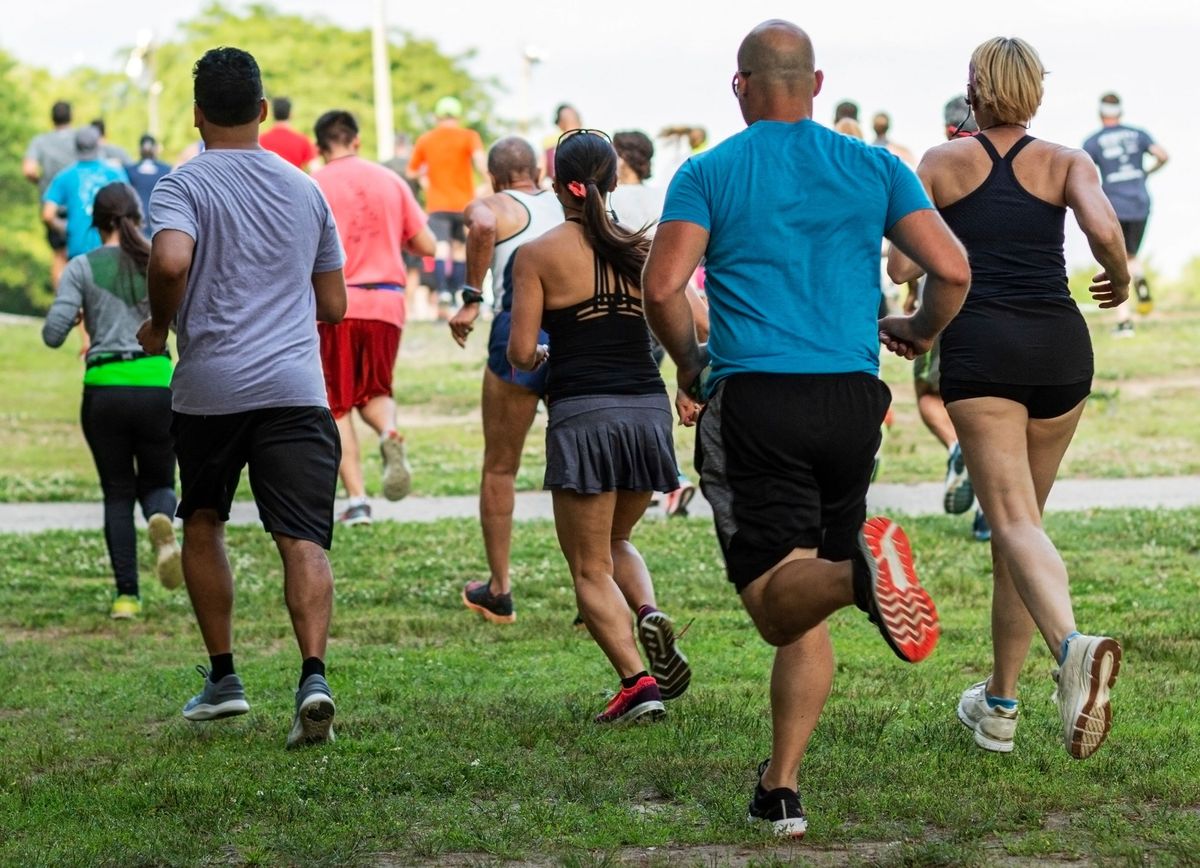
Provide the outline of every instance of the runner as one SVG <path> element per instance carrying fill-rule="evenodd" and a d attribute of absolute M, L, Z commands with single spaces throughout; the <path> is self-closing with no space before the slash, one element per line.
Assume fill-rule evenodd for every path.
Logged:
<path fill-rule="evenodd" d="M 122 168 L 131 162 L 129 154 L 122 148 L 109 142 L 106 133 L 106 123 L 103 118 L 97 118 L 91 121 L 90 125 L 98 131 L 100 137 L 99 148 L 101 160 L 114 167 Z"/>
<path fill-rule="evenodd" d="M 588 129 L 565 133 L 556 146 L 557 176 L 553 186 L 567 222 L 523 246 L 512 258 L 514 300 L 507 358 L 516 369 L 533 372 L 548 360 L 547 333 L 556 354 L 546 385 L 550 417 L 547 430 L 545 487 L 552 491 L 556 531 L 574 582 L 577 604 L 589 631 L 618 674 L 620 688 L 595 722 L 610 725 L 663 717 L 663 700 L 677 698 L 687 689 L 691 675 L 686 659 L 676 650 L 672 620 L 657 609 L 651 577 L 630 536 L 655 492 L 677 488 L 670 403 L 650 350 L 650 337 L 642 312 L 640 281 L 650 240 L 645 230 L 627 232 L 608 216 L 607 197 L 617 184 L 617 154 L 605 135 Z M 627 609 L 633 608 L 650 669 L 643 667 Z"/>
<path fill-rule="evenodd" d="M 907 148 L 891 141 L 888 135 L 890 128 L 890 116 L 882 111 L 875 114 L 872 124 L 875 137 L 872 143 L 874 146 L 887 148 L 892 154 L 896 156 L 909 166 L 913 166 L 915 162 L 911 151 Z"/>
<path fill-rule="evenodd" d="M 1146 182 L 1148 176 L 1162 168 L 1168 160 L 1168 153 L 1145 131 L 1122 123 L 1123 110 L 1119 96 L 1110 92 L 1101 97 L 1099 108 L 1102 128 L 1085 141 L 1083 147 L 1099 168 L 1104 192 L 1112 205 L 1120 223 L 1125 245 L 1128 265 L 1138 299 L 1137 310 L 1142 315 L 1149 314 L 1153 306 L 1150 289 L 1137 255 L 1143 239 L 1151 204 Z M 1117 324 L 1115 332 L 1118 336 L 1132 337 L 1134 333 L 1131 305 L 1121 305 L 1117 310 Z M 1147 168 L 1144 161 L 1148 153 L 1155 161 Z"/>
<path fill-rule="evenodd" d="M 243 467 L 249 466 L 251 486 L 265 531 L 272 534 L 283 563 L 285 598 L 303 661 L 287 747 L 333 739 L 334 705 L 324 666 L 332 606 L 333 580 L 325 549 L 330 547 L 340 451 L 337 430 L 326 403 L 316 321 L 339 323 L 346 309 L 341 250 L 332 215 L 318 187 L 305 175 L 259 145 L 258 130 L 267 113 L 259 67 L 250 53 L 226 46 L 208 51 L 194 66 L 194 112 L 206 150 L 158 182 L 151 197 L 157 223 L 149 265 L 150 317 L 137 335 L 146 353 L 162 353 L 169 323 L 177 322 L 180 360 L 172 378 L 173 432 L 181 476 L 185 579 L 210 660 L 202 690 L 183 707 L 186 720 L 209 720 L 249 711 L 232 652 L 233 575 L 224 542 L 224 529 Z"/>
<path fill-rule="evenodd" d="M 22 167 L 26 179 L 37 185 L 40 201 L 55 176 L 76 161 L 75 133 L 71 126 L 72 110 L 70 103 L 60 101 L 53 104 L 51 116 L 54 127 L 52 131 L 37 135 L 31 141 L 24 156 Z M 52 249 L 51 278 L 52 288 L 57 287 L 61 274 L 67 263 L 66 242 L 65 232 L 47 222 L 47 242 Z"/>
<path fill-rule="evenodd" d="M 93 220 L 93 202 L 100 189 L 114 182 L 127 183 L 129 179 L 124 170 L 102 161 L 99 149 L 100 134 L 93 126 L 85 126 L 74 132 L 76 162 L 59 172 L 50 183 L 43 195 L 43 220 L 53 232 L 62 233 L 66 239 L 66 253 L 69 260 L 101 246 L 100 233 Z M 65 220 L 60 216 L 65 211 Z"/>
<path fill-rule="evenodd" d="M 402 254 L 404 247 L 426 256 L 434 253 L 434 240 L 409 185 L 389 169 L 358 157 L 361 142 L 356 118 L 347 111 L 329 111 L 316 121 L 315 136 L 326 165 L 313 176 L 332 209 L 346 256 L 345 275 L 348 297 L 346 316 L 340 324 L 318 323 L 327 396 L 340 436 L 342 454 L 339 472 L 348 497 L 347 510 L 338 518 L 344 525 L 371 524 L 371 509 L 365 491 L 358 441 L 350 411 L 356 409 L 363 420 L 378 434 L 383 465 L 382 490 L 387 500 L 400 500 L 411 492 L 411 475 L 404 439 L 396 430 L 396 406 L 393 397 L 393 373 L 406 316 L 406 268 Z"/>
<path fill-rule="evenodd" d="M 577 109 L 569 103 L 563 103 L 556 107 L 553 120 L 557 131 L 548 135 L 544 141 L 540 167 L 547 182 L 553 181 L 555 170 L 555 150 L 560 136 L 564 133 L 582 127 L 581 117 Z"/>
<path fill-rule="evenodd" d="M 141 615 L 136 538 L 133 516 L 135 502 L 140 503 L 155 554 L 157 576 L 165 588 L 176 589 L 183 581 L 181 558 L 172 523 L 175 510 L 175 462 L 170 431 L 170 396 L 171 362 L 168 354 L 148 355 L 139 348 L 136 332 L 148 313 L 145 278 L 150 249 L 140 229 L 141 217 L 137 195 L 125 184 L 115 183 L 102 188 L 95 197 L 92 220 L 101 233 L 102 246 L 72 260 L 66 268 L 41 333 L 46 345 L 58 348 L 81 315 L 92 338 L 86 357 L 82 411 L 82 428 L 98 470 L 103 495 L 105 540 L 116 584 L 110 617 L 127 620 Z"/>
<path fill-rule="evenodd" d="M 1090 290 L 1102 309 L 1114 308 L 1127 298 L 1129 278 L 1116 217 L 1086 153 L 1033 138 L 1026 131 L 1042 100 L 1045 70 L 1035 50 L 1021 39 L 993 38 L 976 47 L 969 66 L 967 95 L 981 132 L 972 138 L 947 142 L 926 153 L 918 170 L 937 207 L 968 250 L 974 274 L 967 302 L 941 338 L 941 393 L 961 442 L 974 489 L 993 527 L 992 671 L 989 677 L 963 691 L 957 713 L 981 748 L 1010 752 L 1018 719 L 1017 682 L 1036 628 L 1058 664 L 1056 696 L 1065 748 L 1077 760 L 1090 756 L 1106 739 L 1111 723 L 1110 691 L 1123 653 L 1114 639 L 1077 633 L 1065 565 L 1042 526 L 1042 511 L 1086 403 L 1092 382 L 1093 360 L 1089 331 L 1069 291 L 1063 246 L 1066 209 L 1070 207 L 1104 271 L 1095 276 Z M 892 271 L 913 279 L 923 270 L 893 251 Z"/>
<path fill-rule="evenodd" d="M 158 159 L 159 146 L 155 138 L 147 133 L 142 136 L 139 143 L 140 159 L 137 163 L 126 164 L 124 168 L 130 180 L 131 185 L 137 193 L 141 203 L 144 220 L 142 229 L 149 239 L 153 233 L 153 225 L 152 216 L 149 209 L 151 192 L 159 179 L 171 171 L 170 165 Z"/>
<path fill-rule="evenodd" d="M 509 572 L 516 478 L 526 437 L 545 389 L 547 367 L 532 373 L 515 370 L 504 357 L 509 338 L 512 305 L 510 259 L 518 248 L 562 223 L 563 210 L 554 193 L 541 190 L 534 149 L 520 137 L 508 137 L 496 143 L 488 154 L 487 170 L 495 193 L 472 201 L 464 213 L 469 234 L 463 304 L 448 323 L 458 346 L 464 347 L 478 317 L 483 296 L 479 289 L 490 267 L 493 278 L 495 312 L 488 344 L 488 359 L 483 373 L 482 406 L 484 453 L 480 494 L 480 520 L 489 572 L 488 581 L 468 581 L 462 592 L 463 604 L 493 623 L 512 623 L 515 619 Z"/>
<path fill-rule="evenodd" d="M 474 170 L 484 175 L 486 167 L 483 144 L 478 132 L 461 126 L 462 104 L 458 99 L 448 96 L 440 99 L 435 106 L 436 126 L 417 138 L 408 166 L 408 177 L 420 180 L 425 192 L 425 202 L 431 228 L 437 240 L 435 285 L 441 307 L 448 311 L 458 291 L 463 287 L 466 269 L 465 229 L 463 211 L 475 196 Z"/>
<path fill-rule="evenodd" d="M 685 164 L 671 182 L 664 214 L 644 273 L 648 321 L 678 366 L 678 407 L 682 422 L 694 425 L 699 407 L 690 396 L 706 374 L 707 402 L 697 432 L 697 464 L 730 577 L 762 638 L 777 648 L 771 682 L 773 752 L 760 766 L 749 816 L 768 822 L 778 835 L 800 836 L 808 826 L 796 789 L 798 769 L 832 683 L 834 664 L 826 617 L 852 604 L 867 612 L 895 654 L 912 663 L 930 654 L 939 636 L 936 609 L 916 578 L 905 532 L 884 517 L 864 521 L 866 494 L 880 426 L 891 397 L 878 377 L 880 336 L 912 358 L 892 335 L 907 335 L 925 349 L 957 308 L 970 280 L 966 258 L 910 171 L 885 149 L 871 148 L 811 121 L 812 107 L 824 75 L 815 69 L 808 35 L 789 22 L 774 20 L 758 26 L 741 42 L 732 86 L 748 128 Z M 880 230 L 927 265 L 931 273 L 925 304 L 913 317 L 877 319 Z M 684 288 L 700 257 L 705 255 L 712 330 L 707 352 L 698 345 Z"/>
<path fill-rule="evenodd" d="M 304 134 L 293 128 L 290 122 L 292 111 L 292 101 L 286 97 L 279 97 L 272 100 L 271 105 L 275 122 L 271 128 L 260 136 L 259 141 L 262 148 L 275 153 L 294 166 L 304 171 L 313 172 L 320 168 L 317 148 Z"/>

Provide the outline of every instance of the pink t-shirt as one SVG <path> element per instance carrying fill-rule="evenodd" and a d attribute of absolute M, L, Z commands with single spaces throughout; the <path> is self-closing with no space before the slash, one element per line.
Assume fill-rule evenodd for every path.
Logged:
<path fill-rule="evenodd" d="M 405 285 L 407 272 L 401 246 L 420 232 L 427 221 L 408 184 L 389 169 L 356 156 L 334 159 L 313 175 L 331 207 L 346 256 L 344 271 L 349 294 L 346 318 L 380 320 L 403 328 L 406 313 L 404 293 L 383 289 L 374 290 L 355 288 L 364 284 L 386 284 Z"/>

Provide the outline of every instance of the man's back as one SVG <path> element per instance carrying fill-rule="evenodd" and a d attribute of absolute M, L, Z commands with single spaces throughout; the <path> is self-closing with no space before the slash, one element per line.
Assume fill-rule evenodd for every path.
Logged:
<path fill-rule="evenodd" d="M 426 208 L 430 213 L 444 211 L 461 212 L 474 197 L 474 181 L 472 155 L 482 149 L 482 140 L 474 130 L 457 126 L 438 126 L 418 137 L 410 164 L 410 169 L 417 170 L 424 166 L 427 172 Z"/>
<path fill-rule="evenodd" d="M 312 273 L 338 270 L 343 260 L 330 208 L 312 181 L 267 150 L 209 149 L 157 182 L 151 200 L 158 230 L 178 230 L 194 238 L 195 248 L 185 296 L 177 317 L 180 359 L 172 385 L 174 410 L 191 414 L 225 414 L 270 407 L 327 405 L 319 358 Z"/>
<path fill-rule="evenodd" d="M 1126 220 L 1145 219 L 1149 212 L 1150 203 L 1143 163 L 1144 157 L 1155 141 L 1143 130 L 1121 124 L 1104 127 L 1086 140 L 1083 147 L 1099 168 L 1103 189 L 1112 204 L 1119 219 Z"/>
<path fill-rule="evenodd" d="M 150 196 L 158 180 L 171 171 L 171 166 L 161 161 L 151 158 L 145 158 L 136 163 L 126 164 L 124 168 L 129 178 L 129 183 L 137 193 L 142 204 L 144 224 L 148 230 L 152 231 L 154 227 L 151 221 L 150 208 Z"/>
<path fill-rule="evenodd" d="M 75 130 L 65 127 L 34 136 L 26 150 L 26 158 L 35 160 L 41 169 L 38 184 L 39 194 L 44 194 L 55 176 L 76 161 Z"/>
<path fill-rule="evenodd" d="M 915 176 L 893 155 L 805 120 L 797 123 L 761 121 L 716 147 L 687 161 L 671 182 L 662 222 L 680 220 L 698 224 L 710 232 L 706 258 L 707 287 L 711 311 L 710 351 L 714 378 L 740 372 L 787 373 L 878 372 L 879 243 L 885 232 L 906 213 L 931 206 Z"/>

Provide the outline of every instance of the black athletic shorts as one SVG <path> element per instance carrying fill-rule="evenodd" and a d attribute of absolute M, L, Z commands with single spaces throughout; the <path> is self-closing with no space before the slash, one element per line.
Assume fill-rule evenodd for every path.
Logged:
<path fill-rule="evenodd" d="M 465 220 L 462 212 L 440 211 L 429 214 L 428 224 L 437 241 L 456 241 L 461 242 L 465 241 Z"/>
<path fill-rule="evenodd" d="M 174 413 L 171 427 L 179 467 L 182 495 L 176 515 L 185 519 L 200 509 L 213 509 L 226 522 L 242 470 L 248 464 L 250 484 L 264 529 L 270 533 L 311 541 L 330 549 L 332 541 L 333 513 L 341 450 L 339 434 L 329 410 L 324 407 L 285 407 L 261 409 L 232 414 L 203 416 Z"/>
<path fill-rule="evenodd" d="M 873 374 L 855 373 L 826 375 L 736 374 L 720 380 L 698 423 L 695 458 L 704 495 L 711 505 L 729 579 L 740 592 L 797 548 L 817 549 L 820 557 L 836 561 L 850 558 L 866 515 L 866 498 L 883 419 L 892 399 L 888 387 Z"/>
<path fill-rule="evenodd" d="M 46 238 L 49 245 L 53 251 L 65 250 L 67 243 L 67 238 L 65 233 L 47 225 L 46 228 Z"/>
<path fill-rule="evenodd" d="M 1010 400 L 1025 406 L 1031 419 L 1049 419 L 1064 415 L 1076 406 L 1090 394 L 1092 382 L 1090 378 L 1080 382 L 1062 385 L 1023 385 L 951 380 L 943 378 L 941 382 L 941 394 L 945 405 L 959 400 L 982 397 L 996 397 Z"/>
<path fill-rule="evenodd" d="M 1138 254 L 1143 239 L 1147 223 L 1146 219 L 1140 220 L 1123 220 L 1119 221 L 1123 236 L 1127 254 L 1131 256 Z"/>

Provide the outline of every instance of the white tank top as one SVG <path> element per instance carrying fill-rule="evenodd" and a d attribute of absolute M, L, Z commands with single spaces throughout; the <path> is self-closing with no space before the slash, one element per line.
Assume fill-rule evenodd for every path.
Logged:
<path fill-rule="evenodd" d="M 514 190 L 504 190 L 503 193 L 513 198 L 526 209 L 530 220 L 523 230 L 495 243 L 492 264 L 492 283 L 496 311 L 511 309 L 510 293 L 511 287 L 506 279 L 506 270 L 513 253 L 523 244 L 540 236 L 564 221 L 562 205 L 552 191 L 530 194 Z"/>

